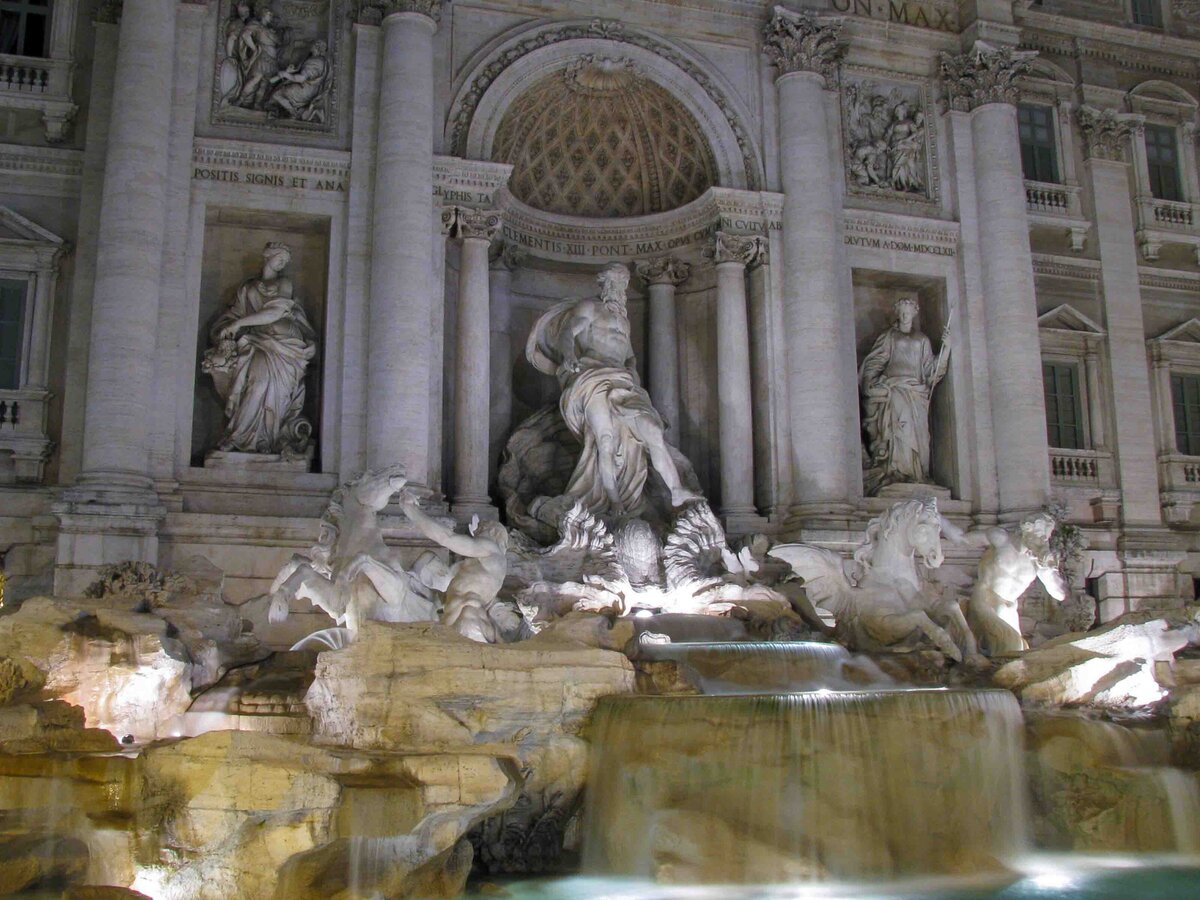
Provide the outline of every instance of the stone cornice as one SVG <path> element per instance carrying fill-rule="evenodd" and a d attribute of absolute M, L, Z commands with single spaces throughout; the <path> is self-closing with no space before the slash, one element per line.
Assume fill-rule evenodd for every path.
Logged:
<path fill-rule="evenodd" d="M 0 144 L 0 174 L 39 175 L 75 180 L 81 177 L 83 169 L 83 152 L 78 150 Z"/>
<path fill-rule="evenodd" d="M 996 102 L 1015 104 L 1019 98 L 1018 78 L 1026 72 L 1035 53 L 991 46 L 982 41 L 977 41 L 969 51 L 955 55 L 944 53 L 939 57 L 939 68 L 950 109 L 969 111 L 986 104 Z"/>
<path fill-rule="evenodd" d="M 193 150 L 194 165 L 241 170 L 266 170 L 334 179 L 344 181 L 349 178 L 350 152 L 289 147 L 283 150 L 279 145 L 205 138 L 196 140 Z"/>
<path fill-rule="evenodd" d="M 1131 67 L 1162 73 L 1195 77 L 1200 41 L 1143 29 L 1137 29 L 1030 10 L 1018 11 L 1017 21 L 1022 27 L 1022 46 L 1068 55 L 1078 54 L 1103 58 Z"/>
<path fill-rule="evenodd" d="M 637 275 L 649 284 L 667 284 L 678 286 L 687 280 L 690 275 L 690 266 L 672 256 L 661 256 L 644 261 L 635 262 L 634 267 Z"/>
<path fill-rule="evenodd" d="M 1034 274 L 1043 276 L 1067 278 L 1087 281 L 1098 282 L 1101 276 L 1101 267 L 1099 261 L 1079 260 L 1043 254 L 1032 254 Z"/>
<path fill-rule="evenodd" d="M 1085 104 L 1078 109 L 1077 118 L 1085 143 L 1085 154 L 1088 158 L 1121 162 L 1125 160 L 1124 153 L 1126 139 L 1144 123 L 1144 116 L 1120 113 L 1111 109 L 1099 109 Z"/>
<path fill-rule="evenodd" d="M 834 87 L 837 66 L 846 48 L 839 40 L 845 20 L 835 17 L 819 17 L 807 9 L 794 11 L 776 5 L 764 29 L 763 51 L 781 76 L 796 72 L 813 72 L 823 77 L 827 87 Z"/>

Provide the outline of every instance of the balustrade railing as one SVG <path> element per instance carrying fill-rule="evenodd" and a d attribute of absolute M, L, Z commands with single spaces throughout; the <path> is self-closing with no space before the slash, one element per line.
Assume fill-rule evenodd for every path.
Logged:
<path fill-rule="evenodd" d="M 1029 211 L 1045 214 L 1060 214 L 1065 216 L 1070 214 L 1071 196 L 1067 189 L 1063 186 L 1037 182 L 1026 182 L 1026 198 Z"/>
<path fill-rule="evenodd" d="M 15 56 L 0 55 L 0 91 L 33 94 L 44 94 L 50 91 L 53 78 L 53 67 L 47 61 Z"/>
<path fill-rule="evenodd" d="M 1054 480 L 1077 483 L 1101 483 L 1101 456 L 1093 451 L 1075 451 L 1052 449 L 1050 453 L 1051 475 Z"/>

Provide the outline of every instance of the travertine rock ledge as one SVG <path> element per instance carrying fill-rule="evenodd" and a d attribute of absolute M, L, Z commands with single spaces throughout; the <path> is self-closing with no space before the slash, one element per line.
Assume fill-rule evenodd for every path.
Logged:
<path fill-rule="evenodd" d="M 488 871 L 535 871 L 554 867 L 564 848 L 571 850 L 568 825 L 578 813 L 587 769 L 588 746 L 580 736 L 599 696 L 632 692 L 635 688 L 634 668 L 625 655 L 546 634 L 516 645 L 486 645 L 473 642 L 435 624 L 396 624 L 367 622 L 357 642 L 343 651 L 321 654 L 306 702 L 314 723 L 313 741 L 372 751 L 443 753 L 484 753 L 515 761 L 524 777 L 521 794 L 511 810 L 493 818 L 472 837 L 481 865 Z"/>

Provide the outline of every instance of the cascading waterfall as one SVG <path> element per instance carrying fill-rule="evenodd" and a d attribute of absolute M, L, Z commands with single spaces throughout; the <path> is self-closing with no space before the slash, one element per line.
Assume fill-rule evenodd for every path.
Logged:
<path fill-rule="evenodd" d="M 642 645 L 640 652 L 647 660 L 673 660 L 689 673 L 705 694 L 714 694 L 774 691 L 850 690 L 868 687 L 879 689 L 894 685 L 894 681 L 870 658 L 852 654 L 839 643 L 806 642 L 691 642 Z"/>
<path fill-rule="evenodd" d="M 603 698 L 594 719 L 584 854 L 584 870 L 683 883 L 739 883 L 876 878 L 996 871 L 1026 849 L 1028 834 L 1022 766 L 1022 713 L 1008 691 L 912 690 Z"/>

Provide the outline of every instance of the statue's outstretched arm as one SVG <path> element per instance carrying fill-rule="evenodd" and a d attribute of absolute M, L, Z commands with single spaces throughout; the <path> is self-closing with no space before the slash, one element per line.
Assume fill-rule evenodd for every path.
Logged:
<path fill-rule="evenodd" d="M 1065 600 L 1069 592 L 1069 587 L 1060 570 L 1056 567 L 1039 565 L 1037 576 L 1051 597 L 1057 601 Z"/>
<path fill-rule="evenodd" d="M 431 518 L 421 510 L 415 498 L 405 496 L 401 501 L 401 507 L 415 527 L 428 538 L 460 556 L 477 558 L 489 556 L 499 551 L 496 544 L 489 540 L 459 534 Z"/>

